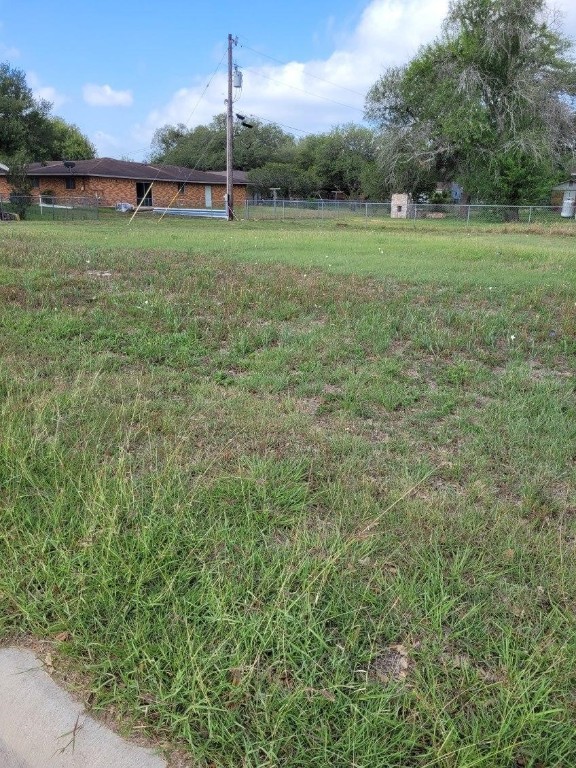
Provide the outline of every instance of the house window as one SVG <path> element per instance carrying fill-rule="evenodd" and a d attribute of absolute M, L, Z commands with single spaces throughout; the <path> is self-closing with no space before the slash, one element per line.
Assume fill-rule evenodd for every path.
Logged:
<path fill-rule="evenodd" d="M 178 182 L 178 193 L 181 194 L 185 194 L 186 184 L 185 182 Z"/>
<path fill-rule="evenodd" d="M 136 198 L 138 206 L 147 207 L 152 207 L 153 204 L 152 199 L 152 184 L 149 182 L 136 182 Z"/>
<path fill-rule="evenodd" d="M 32 178 L 31 176 L 32 187 L 35 188 L 39 188 L 39 177 L 35 176 L 33 176 Z"/>
<path fill-rule="evenodd" d="M 72 190 L 76 188 L 76 185 L 75 178 L 71 176 L 67 176 L 66 178 L 65 176 L 65 188 L 68 190 Z"/>
<path fill-rule="evenodd" d="M 205 207 L 208 208 L 212 208 L 212 186 L 210 185 L 206 185 L 205 188 Z"/>

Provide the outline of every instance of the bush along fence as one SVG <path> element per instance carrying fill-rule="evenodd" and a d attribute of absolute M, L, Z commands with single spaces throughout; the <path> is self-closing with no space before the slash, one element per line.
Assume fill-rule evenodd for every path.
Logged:
<path fill-rule="evenodd" d="M 443 221 L 451 221 L 465 224 L 518 222 L 527 224 L 564 222 L 576 220 L 562 217 L 562 207 L 537 205 L 529 206 L 485 205 L 477 204 L 422 204 L 409 203 L 403 215 L 394 217 L 407 221 L 418 222 L 434 220 Z M 392 214 L 391 202 L 378 203 L 347 201 L 329 201 L 323 200 L 309 201 L 277 200 L 247 201 L 243 215 L 250 219 L 330 219 L 360 217 L 368 220 L 389 218 Z"/>
<path fill-rule="evenodd" d="M 61 220 L 82 220 L 97 219 L 99 215 L 99 205 L 97 197 L 60 197 L 49 195 L 34 196 L 30 195 L 12 195 L 6 196 L 0 196 L 0 220 L 12 220 L 17 219 L 38 220 L 42 219 Z"/>

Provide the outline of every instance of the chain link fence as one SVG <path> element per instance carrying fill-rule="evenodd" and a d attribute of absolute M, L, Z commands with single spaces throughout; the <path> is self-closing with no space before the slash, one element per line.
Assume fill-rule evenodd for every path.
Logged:
<path fill-rule="evenodd" d="M 48 195 L 35 196 L 29 195 L 12 195 L 6 196 L 0 196 L 0 219 L 5 221 L 17 219 L 36 220 L 94 220 L 99 218 L 99 206 L 97 197 L 60 197 Z"/>
<path fill-rule="evenodd" d="M 576 223 L 576 218 L 562 216 L 562 208 L 558 206 L 515 206 L 463 204 L 410 204 L 401 220 L 415 224 L 432 221 L 467 225 L 499 223 L 546 224 L 571 221 Z M 281 220 L 309 220 L 358 219 L 368 221 L 389 219 L 392 215 L 391 202 L 330 201 L 326 200 L 278 200 L 247 201 L 242 211 L 236 210 L 237 215 L 254 220 L 276 219 Z M 99 218 L 102 210 L 97 197 L 18 196 L 0 196 L 0 219 L 6 220 L 20 218 L 31 220 L 94 220 Z"/>
<path fill-rule="evenodd" d="M 526 224 L 539 223 L 551 223 L 565 220 L 561 216 L 561 208 L 553 206 L 521 206 L 461 204 L 444 205 L 430 204 L 412 204 L 408 207 L 407 218 L 415 220 L 442 220 L 462 222 L 467 224 L 482 223 L 522 223 Z"/>
<path fill-rule="evenodd" d="M 333 219 L 354 217 L 373 218 L 385 218 L 390 216 L 391 210 L 391 202 L 375 203 L 368 203 L 356 201 L 302 200 L 291 200 L 279 199 L 271 200 L 247 201 L 244 212 L 245 217 L 251 219 Z"/>
<path fill-rule="evenodd" d="M 404 220 L 416 223 L 426 221 L 452 222 L 469 225 L 477 223 L 502 223 L 547 224 L 567 221 L 561 215 L 561 208 L 557 206 L 518 206 L 462 204 L 409 204 Z M 271 219 L 290 220 L 356 218 L 370 220 L 391 218 L 391 202 L 376 203 L 368 202 L 316 200 L 312 201 L 292 200 L 261 200 L 256 202 L 248 201 L 245 206 L 244 217 L 250 219 Z"/>

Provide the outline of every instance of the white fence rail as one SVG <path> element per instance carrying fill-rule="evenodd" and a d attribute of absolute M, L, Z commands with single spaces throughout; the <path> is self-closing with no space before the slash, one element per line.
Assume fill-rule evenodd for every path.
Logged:
<path fill-rule="evenodd" d="M 45 195 L 20 195 L 10 194 L 5 196 L 0 195 L 0 218 L 4 219 L 10 216 L 15 216 L 28 219 L 76 220 L 91 219 L 97 219 L 99 215 L 99 201 L 97 197 L 91 196 L 76 197 Z"/>
<path fill-rule="evenodd" d="M 185 217 L 221 218 L 227 219 L 228 214 L 226 209 L 214 209 L 180 208 L 170 208 L 154 207 L 153 211 L 158 214 Z"/>

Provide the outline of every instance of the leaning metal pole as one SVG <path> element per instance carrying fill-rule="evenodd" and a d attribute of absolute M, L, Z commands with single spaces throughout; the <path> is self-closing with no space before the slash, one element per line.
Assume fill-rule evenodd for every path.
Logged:
<path fill-rule="evenodd" d="M 234 218 L 233 207 L 233 115 L 232 108 L 233 104 L 232 93 L 232 48 L 234 41 L 232 35 L 228 34 L 228 81 L 226 121 L 226 200 L 227 218 L 230 222 Z"/>

